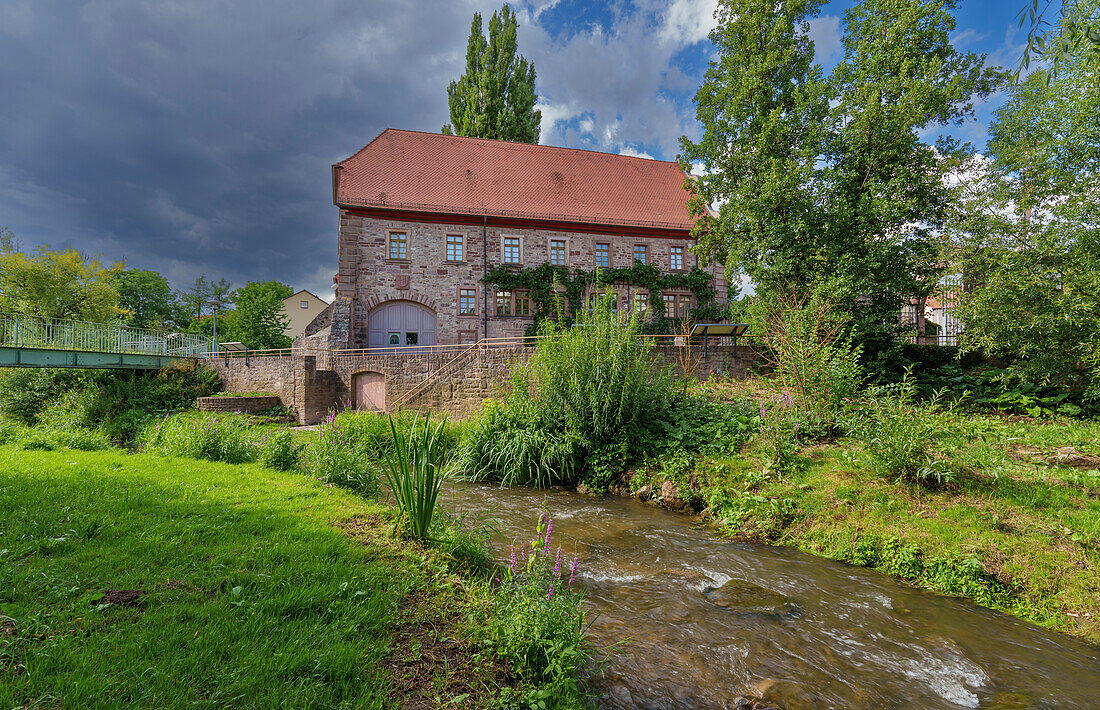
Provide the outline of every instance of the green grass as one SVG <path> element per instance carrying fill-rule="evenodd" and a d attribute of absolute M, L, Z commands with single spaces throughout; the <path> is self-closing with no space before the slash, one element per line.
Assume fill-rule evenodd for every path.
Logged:
<path fill-rule="evenodd" d="M 396 691 L 440 704 L 459 696 L 458 707 L 483 706 L 496 688 L 500 669 L 470 661 L 463 644 L 451 638 L 478 601 L 478 584 L 457 585 L 438 557 L 418 547 L 388 539 L 391 511 L 339 489 L 324 486 L 298 473 L 277 472 L 255 464 L 233 465 L 112 451 L 30 451 L 0 445 L 0 707 L 85 708 L 279 708 L 392 707 Z M 142 590 L 137 606 L 112 603 L 110 590 Z"/>
<path fill-rule="evenodd" d="M 1072 447 L 1082 455 L 1100 455 L 1100 422 L 1015 420 L 969 414 L 923 414 L 935 424 L 937 453 L 959 473 L 954 484 L 932 489 L 899 483 L 894 478 L 874 474 L 873 458 L 859 441 L 845 440 L 802 448 L 800 465 L 783 474 L 764 475 L 757 451 L 751 446 L 741 455 L 698 461 L 693 474 L 696 491 L 719 526 L 731 536 L 785 545 L 887 572 L 942 593 L 968 597 L 980 603 L 1092 641 L 1100 641 L 1100 471 L 1058 465 L 1057 450 Z M 692 488 L 681 479 L 682 490 Z"/>

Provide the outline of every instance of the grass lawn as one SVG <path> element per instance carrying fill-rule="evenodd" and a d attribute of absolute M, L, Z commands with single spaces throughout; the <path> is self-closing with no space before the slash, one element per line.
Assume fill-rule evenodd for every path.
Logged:
<path fill-rule="evenodd" d="M 461 638 L 482 592 L 451 574 L 438 555 L 387 538 L 389 511 L 340 489 L 323 486 L 299 473 L 282 473 L 251 464 L 238 466 L 122 452 L 30 451 L 0 445 L 0 707 L 45 708 L 371 708 L 394 707 L 430 707 L 456 700 L 455 707 L 483 706 L 496 696 L 501 670 L 475 658 Z"/>
<path fill-rule="evenodd" d="M 798 469 L 782 474 L 761 474 L 761 462 L 750 446 L 743 455 L 697 463 L 690 482 L 677 482 L 694 490 L 722 529 L 732 536 L 790 546 L 890 573 L 943 593 L 964 596 L 1043 625 L 1100 643 L 1100 469 L 1100 422 L 1026 420 L 968 414 L 941 414 L 939 423 L 937 449 L 961 471 L 956 483 L 939 490 L 926 490 L 872 474 L 863 444 L 849 440 L 804 447 Z"/>

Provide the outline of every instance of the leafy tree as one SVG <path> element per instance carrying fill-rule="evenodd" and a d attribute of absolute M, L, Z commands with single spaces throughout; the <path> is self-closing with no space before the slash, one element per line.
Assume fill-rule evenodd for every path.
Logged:
<path fill-rule="evenodd" d="M 499 11 L 494 13 L 489 23 L 488 39 L 483 35 L 481 14 L 474 13 L 468 45 L 466 72 L 456 81 L 452 81 L 448 88 L 451 124 L 444 125 L 442 133 L 530 143 L 538 143 L 542 112 L 534 108 L 536 100 L 535 83 L 536 73 L 533 64 L 523 56 L 517 56 L 517 18 L 507 4 Z"/>
<path fill-rule="evenodd" d="M 233 331 L 237 339 L 254 349 L 282 348 L 289 347 L 291 339 L 285 335 L 285 330 L 289 323 L 289 318 L 283 310 L 282 300 L 292 295 L 293 291 L 288 285 L 273 280 L 264 282 L 248 282 L 235 293 L 236 317 Z"/>
<path fill-rule="evenodd" d="M 39 247 L 30 255 L 17 250 L 13 236 L 8 232 L 0 245 L 0 309 L 53 318 L 71 318 L 92 321 L 106 321 L 118 316 L 118 293 L 114 284 L 114 276 L 124 268 L 121 262 L 105 267 L 98 257 L 89 257 L 72 249 L 52 250 L 46 245 Z"/>
<path fill-rule="evenodd" d="M 1019 27 L 1029 24 L 1028 41 L 1014 76 L 1018 81 L 1022 73 L 1028 69 L 1033 58 L 1047 61 L 1055 73 L 1067 59 L 1091 46 L 1092 51 L 1100 51 L 1100 3 L 1095 0 L 1060 0 L 1056 21 L 1052 22 L 1046 18 L 1053 4 L 1053 0 L 1029 0 L 1018 14 Z"/>
<path fill-rule="evenodd" d="M 209 280 L 203 275 L 199 275 L 190 289 L 177 293 L 181 312 L 181 320 L 190 321 L 200 319 L 204 311 L 214 311 L 213 307 L 209 305 L 210 301 L 229 303 L 232 289 L 230 282 L 223 278 L 217 281 Z"/>
<path fill-rule="evenodd" d="M 956 52 L 948 38 L 955 25 L 953 0 L 862 0 L 844 14 L 843 58 L 826 79 L 814 63 L 808 20 L 819 11 L 820 1 L 723 0 L 718 11 L 719 24 L 711 36 L 719 52 L 695 98 L 704 132 L 698 143 L 682 138 L 685 168 L 701 162 L 706 173 L 690 183 L 700 255 L 724 261 L 729 271 L 745 271 L 764 293 L 809 293 L 822 279 L 833 279 L 839 306 L 850 313 L 850 328 L 869 355 L 881 354 L 892 343 L 901 304 L 908 296 L 926 294 L 937 270 L 929 232 L 942 224 L 951 197 L 943 179 L 959 147 L 942 140 L 935 149 L 922 139 L 928 130 L 972 117 L 974 96 L 986 96 L 1000 83 L 1000 71 L 983 68 L 984 56 Z"/>
<path fill-rule="evenodd" d="M 959 182 L 960 206 L 951 224 L 944 260 L 957 265 L 967 286 L 955 311 L 965 326 L 962 347 L 1000 357 L 1019 375 L 1100 399 L 1100 232 L 1095 205 L 1100 204 L 1100 70 L 1100 54 L 1086 45 L 1065 56 L 1058 71 L 1038 70 L 1013 87 L 1009 101 L 995 114 L 986 155 L 976 155 L 964 166 L 965 178 Z"/>
<path fill-rule="evenodd" d="M 171 289 L 167 280 L 163 275 L 153 271 L 134 268 L 119 272 L 114 278 L 114 283 L 119 295 L 119 305 L 124 322 L 133 327 L 148 328 L 172 327 L 176 325 L 176 318 L 179 310 L 175 295 Z"/>

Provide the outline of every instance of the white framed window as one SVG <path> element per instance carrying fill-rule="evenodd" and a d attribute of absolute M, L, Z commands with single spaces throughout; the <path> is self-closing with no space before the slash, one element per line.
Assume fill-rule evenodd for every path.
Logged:
<path fill-rule="evenodd" d="M 682 270 L 684 267 L 684 246 L 672 246 L 670 249 L 670 268 L 673 270 Z"/>
<path fill-rule="evenodd" d="M 516 291 L 514 298 L 514 314 L 517 316 L 530 316 L 531 310 L 531 301 L 529 292 L 525 291 Z"/>
<path fill-rule="evenodd" d="M 634 312 L 644 317 L 647 315 L 648 307 L 648 295 L 641 293 L 634 293 Z"/>
<path fill-rule="evenodd" d="M 610 268 L 610 260 L 609 256 L 610 252 L 608 243 L 597 243 L 595 246 L 595 259 L 597 267 Z"/>
<path fill-rule="evenodd" d="M 459 315 L 476 315 L 476 289 L 460 289 L 459 294 Z"/>
<path fill-rule="evenodd" d="M 445 238 L 446 242 L 445 247 L 446 261 L 451 262 L 462 262 L 464 259 L 464 234 L 447 234 Z"/>
<path fill-rule="evenodd" d="M 512 313 L 512 291 L 497 291 L 496 296 L 496 314 L 499 316 L 510 316 Z"/>
<path fill-rule="evenodd" d="M 502 246 L 503 252 L 503 263 L 508 264 L 521 264 L 521 237 L 504 237 Z"/>
<path fill-rule="evenodd" d="M 300 301 L 300 309 L 308 309 L 309 307 L 309 302 L 305 300 L 301 300 L 303 301 Z"/>
<path fill-rule="evenodd" d="M 406 231 L 391 231 L 389 234 L 389 258 L 395 260 L 404 260 L 408 259 L 407 244 L 408 239 Z"/>
<path fill-rule="evenodd" d="M 566 240 L 561 240 L 551 239 L 549 244 L 550 260 L 550 264 L 558 266 L 566 266 Z"/>

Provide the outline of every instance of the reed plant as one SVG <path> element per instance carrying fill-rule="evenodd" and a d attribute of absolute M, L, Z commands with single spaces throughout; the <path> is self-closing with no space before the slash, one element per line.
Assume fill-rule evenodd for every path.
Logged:
<path fill-rule="evenodd" d="M 391 416 L 389 420 L 393 444 L 392 448 L 386 453 L 384 471 L 401 515 L 399 522 L 410 537 L 419 540 L 428 540 L 436 510 L 436 505 L 443 480 L 448 451 L 444 436 L 446 425 L 445 417 L 432 427 L 429 414 L 421 421 L 419 415 L 415 416 L 406 436 L 399 435 L 397 425 Z"/>

